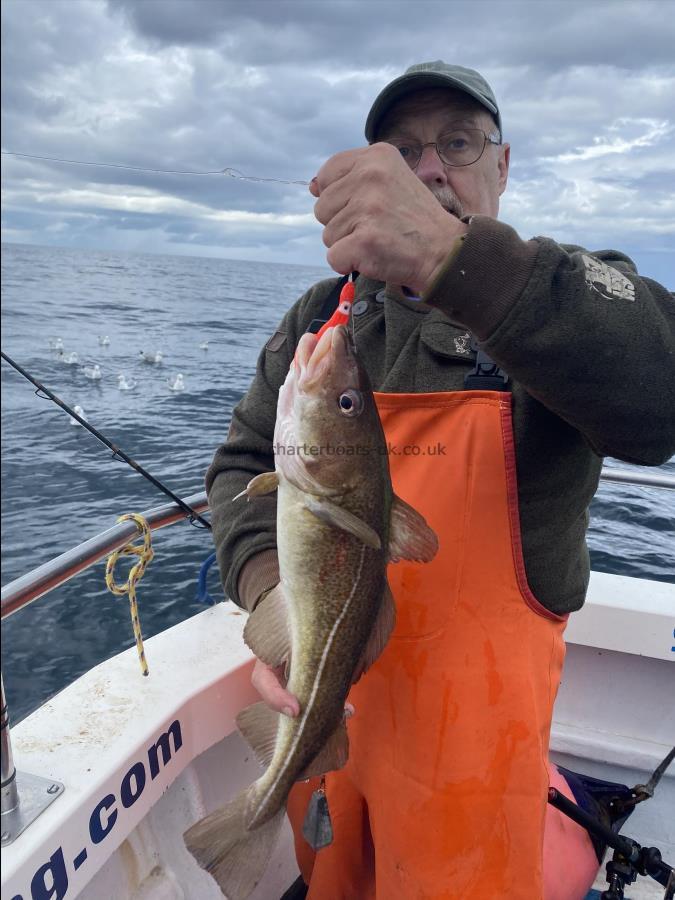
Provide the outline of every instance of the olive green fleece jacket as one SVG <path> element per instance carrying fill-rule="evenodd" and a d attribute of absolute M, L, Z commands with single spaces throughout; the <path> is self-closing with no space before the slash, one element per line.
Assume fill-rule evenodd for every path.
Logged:
<path fill-rule="evenodd" d="M 509 225 L 481 216 L 471 218 L 467 234 L 458 243 L 421 303 L 407 299 L 398 288 L 359 277 L 356 284 L 355 326 L 357 347 L 375 390 L 386 392 L 463 391 L 465 375 L 474 367 L 468 332 L 476 336 L 482 349 L 510 376 L 523 554 L 529 586 L 540 602 L 554 613 L 564 614 L 582 607 L 589 579 L 589 558 L 585 541 L 589 504 L 596 490 L 603 456 L 646 465 L 660 465 L 675 452 L 675 296 L 652 280 L 640 277 L 629 257 L 613 251 L 592 252 L 544 238 L 523 241 Z M 319 312 L 336 279 L 316 284 L 290 309 L 260 355 L 252 386 L 234 410 L 227 442 L 218 449 L 206 478 L 218 560 L 226 594 L 248 610 L 278 579 L 275 494 L 237 505 L 230 501 L 254 475 L 274 468 L 272 446 L 278 389 L 285 379 L 298 340 Z"/>

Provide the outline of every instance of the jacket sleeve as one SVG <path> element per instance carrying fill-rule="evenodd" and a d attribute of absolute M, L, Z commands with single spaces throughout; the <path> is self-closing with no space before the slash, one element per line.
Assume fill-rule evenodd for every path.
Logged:
<path fill-rule="evenodd" d="M 643 465 L 659 465 L 675 454 L 675 296 L 655 281 L 639 276 L 631 259 L 614 251 L 589 252 L 579 247 L 563 246 L 546 237 L 524 242 L 510 226 L 487 217 L 474 216 L 468 230 L 423 298 L 474 333 L 486 353 L 541 403 L 580 432 L 597 454 Z"/>
<path fill-rule="evenodd" d="M 314 286 L 288 311 L 258 357 L 255 376 L 248 390 L 233 411 L 227 441 L 218 448 L 206 475 L 206 488 L 210 504 L 213 535 L 221 577 L 226 595 L 240 605 L 251 609 L 251 598 L 255 598 L 278 582 L 278 566 L 276 554 L 276 493 L 249 500 L 244 497 L 232 501 L 255 475 L 274 469 L 273 440 L 278 392 L 286 377 L 298 340 L 320 308 L 326 296 L 335 283 L 335 278 Z M 257 564 L 248 571 L 246 597 L 242 596 L 240 577 L 244 565 L 255 555 Z"/>

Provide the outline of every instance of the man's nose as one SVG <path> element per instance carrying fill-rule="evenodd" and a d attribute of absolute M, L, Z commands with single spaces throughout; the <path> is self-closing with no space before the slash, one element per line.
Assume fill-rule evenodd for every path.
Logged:
<path fill-rule="evenodd" d="M 446 166 L 439 157 L 435 144 L 426 144 L 423 149 L 419 161 L 415 170 L 415 174 L 427 185 L 445 186 L 448 183 Z"/>

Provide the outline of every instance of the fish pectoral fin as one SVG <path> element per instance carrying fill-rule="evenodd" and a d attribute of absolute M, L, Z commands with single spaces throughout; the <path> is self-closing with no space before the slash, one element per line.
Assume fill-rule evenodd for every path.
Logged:
<path fill-rule="evenodd" d="M 346 764 L 349 756 L 349 741 L 344 717 L 338 726 L 330 736 L 321 750 L 296 780 L 304 780 L 324 774 L 329 771 L 340 769 Z"/>
<path fill-rule="evenodd" d="M 389 562 L 395 562 L 404 559 L 422 562 L 428 562 L 435 557 L 438 548 L 438 540 L 436 534 L 429 526 L 423 516 L 407 503 L 398 497 L 394 495 L 391 511 L 389 551 Z"/>
<path fill-rule="evenodd" d="M 250 614 L 243 633 L 245 643 L 261 661 L 270 666 L 277 667 L 289 661 L 291 650 L 291 639 L 288 621 L 288 606 L 283 590 L 279 584 L 258 603 L 254 611 Z"/>
<path fill-rule="evenodd" d="M 242 710 L 236 717 L 236 722 L 238 729 L 253 751 L 260 764 L 265 768 L 270 765 L 275 749 L 280 714 L 271 709 L 263 702 L 258 702 Z"/>
<path fill-rule="evenodd" d="M 285 809 L 283 805 L 276 814 L 257 828 L 247 830 L 247 818 L 254 788 L 250 787 L 237 796 L 233 801 L 198 822 L 185 832 L 184 839 L 187 848 L 201 866 L 215 879 L 224 895 L 230 900 L 245 900 L 253 891 L 263 875 L 275 845 L 284 819 Z"/>
<path fill-rule="evenodd" d="M 277 473 L 274 471 L 259 474 L 249 481 L 245 489 L 238 494 L 233 498 L 233 502 L 245 495 L 249 499 L 265 495 L 271 493 L 277 489 L 279 481 Z"/>
<path fill-rule="evenodd" d="M 394 628 L 396 619 L 396 609 L 391 591 L 386 581 L 380 608 L 371 633 L 360 660 L 355 669 L 352 681 L 357 681 L 377 659 L 383 651 Z"/>
<path fill-rule="evenodd" d="M 381 549 L 381 540 L 376 531 L 360 518 L 347 510 L 328 500 L 324 499 L 319 500 L 312 497 L 306 497 L 303 504 L 305 508 L 326 524 L 352 534 L 368 546 L 377 550 Z"/>

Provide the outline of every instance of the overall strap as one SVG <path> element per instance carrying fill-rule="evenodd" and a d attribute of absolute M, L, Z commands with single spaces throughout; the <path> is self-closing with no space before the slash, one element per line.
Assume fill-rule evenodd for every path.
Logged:
<path fill-rule="evenodd" d="M 508 385 L 509 377 L 477 344 L 476 340 L 472 335 L 469 347 L 476 352 L 475 366 L 473 370 L 464 377 L 464 386 L 466 390 L 486 390 L 505 391 L 510 389 Z"/>

